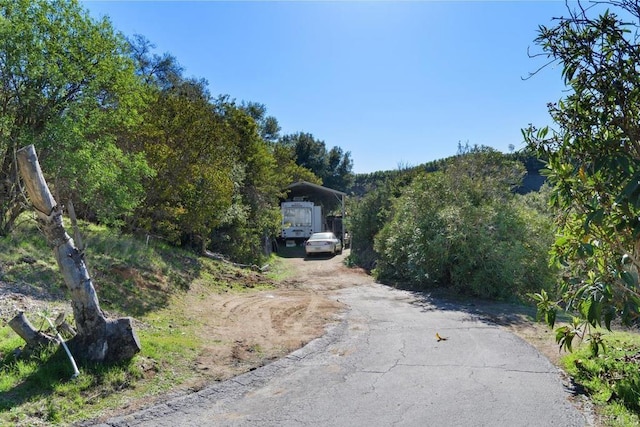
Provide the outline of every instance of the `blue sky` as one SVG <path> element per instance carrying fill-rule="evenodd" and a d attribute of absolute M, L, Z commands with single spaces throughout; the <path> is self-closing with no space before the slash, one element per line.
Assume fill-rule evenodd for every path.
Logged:
<path fill-rule="evenodd" d="M 350 2 L 328 1 L 313 2 L 125 1 L 92 1 L 81 2 L 95 18 L 109 16 L 115 28 L 128 36 L 141 33 L 156 46 L 156 52 L 173 54 L 184 68 L 186 77 L 206 78 L 212 95 L 226 94 L 238 101 L 251 101 L 265 104 L 269 115 L 277 117 L 284 134 L 307 132 L 324 141 L 328 148 L 338 146 L 351 153 L 355 173 L 365 173 L 424 163 L 456 154 L 458 142 L 490 146 L 507 153 L 511 143 L 518 149 L 523 147 L 521 129 L 529 124 L 550 125 L 546 104 L 563 97 L 560 67 L 548 67 L 531 79 L 522 80 L 545 63 L 543 58 L 529 58 L 526 50 L 540 51 L 533 41 L 539 25 L 550 25 L 552 18 L 567 14 L 564 1 L 458 1 Z"/>

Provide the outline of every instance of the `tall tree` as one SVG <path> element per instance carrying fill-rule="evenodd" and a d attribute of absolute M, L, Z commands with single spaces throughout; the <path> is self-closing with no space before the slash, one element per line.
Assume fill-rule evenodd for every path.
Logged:
<path fill-rule="evenodd" d="M 233 172 L 235 161 L 232 141 L 223 119 L 215 110 L 202 82 L 190 80 L 183 80 L 172 87 L 159 91 L 156 98 L 145 112 L 147 118 L 137 137 L 150 164 L 157 174 L 146 182 L 146 199 L 144 205 L 139 208 L 136 217 L 136 227 L 164 236 L 175 243 L 189 243 L 201 249 L 207 247 L 210 231 L 223 221 L 224 213 L 230 205 L 234 187 Z"/>
<path fill-rule="evenodd" d="M 114 131 L 136 125 L 138 118 L 136 112 L 141 104 L 139 80 L 126 53 L 126 43 L 114 31 L 108 20 L 95 21 L 73 0 L 0 0 L 0 234 L 7 233 L 22 209 L 14 152 L 21 146 L 34 143 L 40 154 L 40 159 L 63 200 L 74 195 L 107 220 L 128 213 L 141 198 L 140 187 L 118 187 L 118 178 L 137 179 L 148 173 L 142 157 L 129 157 L 114 145 Z M 106 170 L 99 153 L 109 152 L 114 161 Z"/>
<path fill-rule="evenodd" d="M 321 178 L 324 176 L 327 168 L 327 153 L 325 143 L 314 138 L 312 134 L 300 132 L 298 133 L 284 136 L 280 139 L 280 143 L 292 148 L 295 158 L 296 163 L 301 166 L 308 169 Z"/>
<path fill-rule="evenodd" d="M 161 89 L 168 89 L 174 84 L 182 80 L 183 68 L 174 56 L 168 53 L 160 55 L 153 52 L 156 47 L 152 42 L 142 35 L 137 34 L 128 39 L 130 54 L 136 66 L 136 70 L 137 74 L 143 77 L 145 84 L 151 87 L 157 87 Z"/>
<path fill-rule="evenodd" d="M 286 178 L 285 186 L 291 184 L 292 182 L 305 181 L 313 183 L 318 185 L 322 185 L 322 180 L 310 170 L 299 165 L 295 161 L 295 153 L 293 147 L 284 145 L 284 144 L 275 143 L 270 145 L 272 153 L 276 162 L 276 167 Z"/>
<path fill-rule="evenodd" d="M 327 168 L 324 178 L 323 176 L 324 185 L 330 188 L 337 189 L 345 191 L 353 184 L 354 178 L 352 171 L 353 163 L 350 156 L 350 152 L 344 153 L 342 149 L 336 146 L 328 152 Z"/>
<path fill-rule="evenodd" d="M 561 301 L 554 301 L 545 293 L 537 294 L 540 309 L 545 313 L 550 324 L 554 323 L 555 311 L 560 303 L 577 316 L 576 324 L 581 327 L 564 327 L 558 330 L 559 343 L 570 349 L 572 340 L 591 326 L 601 324 L 609 327 L 613 319 L 619 316 L 626 323 L 638 323 L 640 302 L 638 271 L 640 267 L 640 86 L 638 28 L 640 10 L 636 1 L 621 0 L 605 2 L 612 10 L 603 10 L 601 4 L 585 9 L 579 2 L 566 18 L 558 18 L 554 27 L 541 26 L 536 41 L 551 64 L 560 63 L 565 84 L 570 88 L 569 94 L 557 103 L 550 104 L 549 111 L 560 130 L 551 133 L 547 127 L 539 130 L 532 127 L 524 132 L 529 144 L 548 160 L 548 177 L 553 186 L 552 203 L 558 210 L 558 237 L 553 248 L 553 260 L 567 267 Z M 597 351 L 601 342 L 593 335 L 592 348 Z"/>
<path fill-rule="evenodd" d="M 311 171 L 322 180 L 323 185 L 336 190 L 346 191 L 353 181 L 351 153 L 345 152 L 340 148 L 336 146 L 328 151 L 324 141 L 315 139 L 312 134 L 300 132 L 295 134 L 283 136 L 279 141 L 280 144 L 291 148 L 296 164 Z"/>
<path fill-rule="evenodd" d="M 269 237 L 275 235 L 279 226 L 279 217 L 278 201 L 287 182 L 286 175 L 277 166 L 276 160 L 270 149 L 270 143 L 263 138 L 263 123 L 261 119 L 266 111 L 262 105 L 253 103 L 237 105 L 226 97 L 220 97 L 216 102 L 216 108 L 222 113 L 229 132 L 229 139 L 233 141 L 234 165 L 234 204 L 230 207 L 225 223 L 215 230 L 212 246 L 243 262 L 258 262 L 263 257 L 265 245 L 270 242 Z M 255 107 L 260 109 L 260 114 L 256 114 Z"/>
<path fill-rule="evenodd" d="M 266 114 L 267 110 L 264 104 L 253 102 L 242 102 L 240 108 L 248 114 L 255 121 L 258 126 L 258 130 L 261 138 L 266 141 L 273 142 L 278 139 L 281 129 L 276 118 Z"/>
<path fill-rule="evenodd" d="M 205 80 L 185 79 L 176 58 L 168 54 L 158 55 L 153 52 L 154 46 L 140 35 L 130 39 L 131 54 L 137 66 L 137 73 L 147 84 L 148 107 L 144 123 L 133 134 L 120 136 L 119 144 L 132 152 L 144 152 L 157 174 L 147 181 L 146 203 L 138 211 L 135 226 L 161 235 L 175 242 L 196 245 L 200 250 L 213 249 L 242 262 L 258 262 L 263 255 L 263 247 L 269 236 L 275 234 L 279 221 L 278 199 L 284 187 L 296 176 L 316 180 L 312 173 L 297 166 L 287 150 L 280 150 L 281 146 L 273 142 L 278 136 L 280 129 L 276 119 L 268 115 L 265 105 L 253 102 L 244 102 L 238 105 L 228 96 L 210 97 Z"/>

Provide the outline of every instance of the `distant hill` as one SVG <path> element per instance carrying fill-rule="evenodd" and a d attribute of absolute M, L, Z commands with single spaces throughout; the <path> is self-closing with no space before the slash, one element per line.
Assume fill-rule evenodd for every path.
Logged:
<path fill-rule="evenodd" d="M 380 171 L 364 174 L 356 174 L 352 185 L 347 191 L 348 194 L 358 197 L 362 197 L 369 192 L 374 190 L 389 180 L 407 181 L 407 184 L 417 173 L 424 172 L 434 172 L 442 169 L 454 156 L 429 162 L 413 167 L 408 167 L 385 171 Z M 519 194 L 525 194 L 532 191 L 538 191 L 547 179 L 539 171 L 544 168 L 544 162 L 536 157 L 525 152 L 517 152 L 504 155 L 514 160 L 522 162 L 526 169 L 526 174 L 523 179 L 523 184 L 515 191 Z"/>

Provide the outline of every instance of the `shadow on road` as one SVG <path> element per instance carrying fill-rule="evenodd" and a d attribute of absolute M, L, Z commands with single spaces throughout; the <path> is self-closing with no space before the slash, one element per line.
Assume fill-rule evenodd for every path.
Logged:
<path fill-rule="evenodd" d="M 285 258 L 305 258 L 305 251 L 303 246 L 296 246 L 288 247 L 284 245 L 279 245 L 276 254 L 278 257 Z"/>
<path fill-rule="evenodd" d="M 331 254 L 327 253 L 328 254 L 317 254 L 309 255 L 305 256 L 304 261 L 322 261 L 332 259 L 336 256 L 335 254 Z"/>
<path fill-rule="evenodd" d="M 300 258 L 305 260 L 303 261 L 320 261 L 332 259 L 337 255 L 325 254 L 314 254 L 310 256 L 307 256 L 304 249 L 304 246 L 299 245 L 289 247 L 283 246 L 279 246 L 278 251 L 276 255 L 282 258 Z"/>
<path fill-rule="evenodd" d="M 441 290 L 420 290 L 399 284 L 392 284 L 379 282 L 383 285 L 407 291 L 413 294 L 416 299 L 414 304 L 420 306 L 423 311 L 443 310 L 448 311 L 457 311 L 466 313 L 476 320 L 489 324 L 496 324 L 505 326 L 536 322 L 536 306 L 510 302 L 499 302 L 455 295 Z M 306 261 L 325 261 L 333 259 L 335 256 L 328 254 L 316 254 L 310 257 L 305 254 L 304 246 L 300 245 L 287 247 L 281 244 L 276 255 L 282 258 L 297 258 Z"/>
<path fill-rule="evenodd" d="M 425 312 L 437 310 L 462 312 L 470 316 L 471 320 L 476 320 L 486 324 L 506 326 L 525 326 L 536 322 L 536 308 L 534 304 L 527 305 L 526 303 L 513 301 L 495 301 L 457 295 L 446 290 L 436 289 L 425 290 L 397 283 L 377 282 L 383 285 L 410 292 L 415 298 L 413 304 L 418 306 Z M 306 263 L 310 261 L 328 261 L 341 256 L 333 256 L 329 254 L 316 254 L 312 256 L 306 256 L 303 245 L 288 247 L 281 245 L 277 253 L 280 258 L 298 258 Z M 558 313 L 558 322 L 570 322 L 569 316 L 563 313 Z M 372 282 L 374 281 L 370 274 L 367 274 Z M 320 264 L 313 262 L 306 265 Z"/>
<path fill-rule="evenodd" d="M 399 286 L 391 286 L 396 288 L 405 290 L 413 294 L 416 299 L 413 304 L 418 306 L 425 312 L 437 310 L 442 311 L 454 311 L 466 313 L 473 319 L 488 324 L 495 324 L 505 326 L 536 322 L 536 308 L 532 305 L 530 306 L 518 303 L 486 300 L 450 294 L 445 291 L 422 291 Z"/>

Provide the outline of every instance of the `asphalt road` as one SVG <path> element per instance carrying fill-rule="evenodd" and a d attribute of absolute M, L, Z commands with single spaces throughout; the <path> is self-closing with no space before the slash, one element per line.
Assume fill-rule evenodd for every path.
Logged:
<path fill-rule="evenodd" d="M 350 307 L 340 322 L 331 328 L 327 334 L 281 360 L 230 380 L 128 416 L 109 420 L 104 426 L 420 426 L 583 426 L 590 424 L 590 417 L 575 405 L 576 398 L 564 382 L 558 369 L 528 344 L 504 329 L 453 307 L 423 300 L 410 293 L 375 284 L 366 284 L 338 291 L 337 298 Z M 438 342 L 436 332 L 447 339 Z"/>

